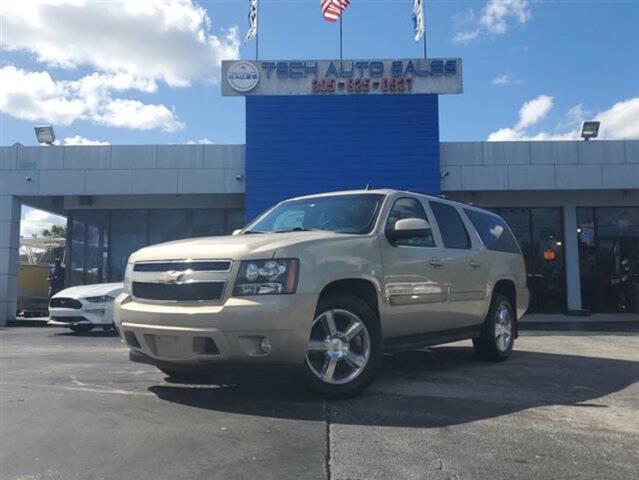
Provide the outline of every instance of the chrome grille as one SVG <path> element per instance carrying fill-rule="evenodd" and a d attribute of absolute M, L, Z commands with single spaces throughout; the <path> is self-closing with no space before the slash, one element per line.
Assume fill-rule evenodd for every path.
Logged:
<path fill-rule="evenodd" d="M 203 261 L 171 261 L 149 262 L 143 262 L 135 263 L 134 268 L 134 272 L 156 272 L 179 271 L 191 271 L 202 272 L 206 271 L 211 272 L 226 272 L 230 270 L 231 265 L 231 261 L 225 260 L 216 260 L 212 261 L 207 260 Z"/>
<path fill-rule="evenodd" d="M 182 283 L 166 284 L 142 282 L 134 281 L 132 284 L 132 293 L 135 298 L 160 301 L 209 301 L 221 299 L 224 291 L 225 282 L 202 282 Z"/>

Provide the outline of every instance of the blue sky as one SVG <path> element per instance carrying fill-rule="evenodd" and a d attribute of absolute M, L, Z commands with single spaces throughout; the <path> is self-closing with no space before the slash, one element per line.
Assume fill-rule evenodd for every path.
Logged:
<path fill-rule="evenodd" d="M 2 46 L 0 94 L 0 145 L 10 145 L 17 141 L 29 146 L 35 143 L 32 125 L 50 120 L 54 123 L 58 138 L 71 144 L 86 139 L 120 144 L 181 143 L 205 139 L 218 143 L 244 143 L 244 100 L 220 96 L 218 59 L 235 54 L 247 28 L 248 0 L 228 0 L 191 3 L 135 2 L 136 6 L 105 2 L 82 5 L 36 4 L 27 7 L 23 2 L 6 2 L 2 7 Z M 639 1 L 562 1 L 506 0 L 445 1 L 425 0 L 428 48 L 430 57 L 462 57 L 464 64 L 464 94 L 440 97 L 441 139 L 445 141 L 551 139 L 572 138 L 581 120 L 597 117 L 605 121 L 605 138 L 639 138 Z M 318 0 L 260 0 L 260 58 L 334 58 L 338 56 L 338 27 L 321 19 Z M 414 42 L 411 17 L 412 0 L 352 0 L 344 18 L 344 58 L 421 57 L 422 45 Z M 244 59 L 254 57 L 254 43 L 241 43 L 238 54 Z M 196 39 L 204 35 L 206 46 Z"/>

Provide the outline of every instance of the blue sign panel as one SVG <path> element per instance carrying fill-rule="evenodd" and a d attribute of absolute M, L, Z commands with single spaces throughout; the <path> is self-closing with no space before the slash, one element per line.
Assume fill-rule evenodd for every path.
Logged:
<path fill-rule="evenodd" d="M 433 94 L 418 95 L 330 96 L 251 96 L 246 98 L 246 212 L 248 221 L 276 203 L 289 197 L 322 192 L 364 188 L 368 184 L 375 188 L 391 188 L 438 194 L 440 190 L 438 96 Z"/>

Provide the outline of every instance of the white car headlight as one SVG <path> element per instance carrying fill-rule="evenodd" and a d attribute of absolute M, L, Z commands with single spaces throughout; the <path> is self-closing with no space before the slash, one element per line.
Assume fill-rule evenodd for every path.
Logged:
<path fill-rule="evenodd" d="M 234 296 L 266 295 L 271 294 L 286 294 L 295 293 L 297 286 L 299 267 L 299 259 L 269 259 L 263 260 L 245 261 L 241 262 L 233 293 Z"/>
<path fill-rule="evenodd" d="M 114 300 L 114 298 L 106 295 L 102 296 L 88 297 L 82 299 L 90 303 L 112 303 Z"/>

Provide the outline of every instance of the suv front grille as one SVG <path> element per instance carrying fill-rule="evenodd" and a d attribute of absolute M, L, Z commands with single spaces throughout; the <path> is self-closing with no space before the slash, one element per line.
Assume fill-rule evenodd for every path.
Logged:
<path fill-rule="evenodd" d="M 70 298 L 56 297 L 58 298 L 51 298 L 49 306 L 52 308 L 58 308 L 79 309 L 83 308 L 81 302 L 76 299 Z"/>
<path fill-rule="evenodd" d="M 158 283 L 133 282 L 132 287 L 133 296 L 140 299 L 164 301 L 208 301 L 221 299 L 224 291 L 225 282 L 198 282 L 166 285 Z"/>
<path fill-rule="evenodd" d="M 225 272 L 230 270 L 231 262 L 226 260 L 224 261 L 180 261 L 158 262 L 145 262 L 135 263 L 134 268 L 134 272 L 156 272 L 179 271 L 185 271 L 189 270 L 194 271 Z"/>

